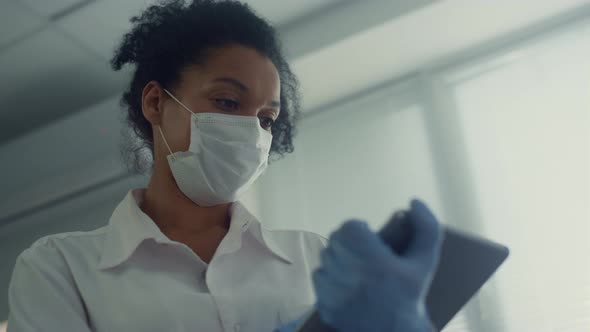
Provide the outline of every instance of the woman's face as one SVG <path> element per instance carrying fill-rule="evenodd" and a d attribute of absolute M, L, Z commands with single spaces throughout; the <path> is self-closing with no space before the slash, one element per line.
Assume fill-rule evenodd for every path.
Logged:
<path fill-rule="evenodd" d="M 258 117 L 262 128 L 270 131 L 272 124 L 278 116 L 280 109 L 280 79 L 275 66 L 270 60 L 253 49 L 237 45 L 232 45 L 210 51 L 204 64 L 187 67 L 181 74 L 180 82 L 176 88 L 169 91 L 194 113 L 217 113 Z M 190 113 L 166 94 L 157 84 L 150 82 L 144 90 L 144 114 L 154 127 L 159 122 L 168 143 L 173 152 L 188 150 L 190 138 Z M 162 141 L 158 131 L 154 131 L 154 144 L 156 148 L 156 159 L 162 158 L 169 153 L 166 149 L 162 149 Z M 158 150 L 162 151 L 163 156 L 158 156 Z M 150 97 L 154 98 L 150 105 Z"/>

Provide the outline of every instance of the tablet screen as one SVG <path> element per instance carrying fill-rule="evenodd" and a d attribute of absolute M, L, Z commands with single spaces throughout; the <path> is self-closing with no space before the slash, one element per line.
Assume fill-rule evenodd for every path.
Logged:
<path fill-rule="evenodd" d="M 492 275 L 508 256 L 509 251 L 507 247 L 482 238 L 460 232 L 447 227 L 445 231 L 445 236 L 442 246 L 440 261 L 433 280 L 427 298 L 427 307 L 433 324 L 439 332 L 458 312 Z"/>

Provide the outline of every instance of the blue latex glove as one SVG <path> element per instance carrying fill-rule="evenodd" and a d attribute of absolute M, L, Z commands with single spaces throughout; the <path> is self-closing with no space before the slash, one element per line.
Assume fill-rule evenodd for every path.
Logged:
<path fill-rule="evenodd" d="M 329 245 L 321 252 L 321 266 L 312 274 L 317 297 L 317 309 L 323 321 L 340 332 L 382 332 L 386 331 L 399 332 L 421 332 L 434 330 L 425 309 L 425 298 L 438 262 L 442 236 L 441 228 L 435 217 L 423 203 L 417 200 L 412 200 L 409 213 L 415 232 L 413 239 L 408 248 L 401 256 L 393 252 L 376 233 L 371 231 L 366 223 L 361 221 L 348 221 L 330 236 Z"/>

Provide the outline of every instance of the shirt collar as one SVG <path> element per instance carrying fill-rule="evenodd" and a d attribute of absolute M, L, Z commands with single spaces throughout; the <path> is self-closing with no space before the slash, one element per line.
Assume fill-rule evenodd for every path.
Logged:
<path fill-rule="evenodd" d="M 145 240 L 152 239 L 158 243 L 176 243 L 162 233 L 156 224 L 139 207 L 143 198 L 145 189 L 135 189 L 130 191 L 114 211 L 109 221 L 107 228 L 103 251 L 99 265 L 99 269 L 107 269 L 118 265 L 126 261 Z M 230 237 L 229 246 L 225 251 L 231 252 L 240 249 L 244 232 L 249 232 L 270 253 L 288 263 L 292 262 L 281 247 L 271 231 L 263 226 L 247 209 L 241 202 L 236 202 L 231 205 L 230 213 L 231 219 L 230 228 L 226 237 Z"/>
<path fill-rule="evenodd" d="M 233 203 L 230 212 L 232 222 L 232 226 L 239 224 L 242 228 L 242 232 L 248 232 L 270 253 L 275 256 L 290 264 L 292 263 L 292 261 L 285 252 L 283 248 L 278 240 L 271 230 L 265 227 L 241 202 L 238 201 Z"/>
<path fill-rule="evenodd" d="M 144 189 L 135 189 L 130 191 L 119 205 L 115 209 L 109 221 L 103 251 L 99 265 L 100 269 L 110 268 L 120 264 L 128 259 L 142 242 L 148 239 L 152 239 L 159 243 L 172 242 L 160 230 L 157 226 L 139 207 L 143 199 Z"/>

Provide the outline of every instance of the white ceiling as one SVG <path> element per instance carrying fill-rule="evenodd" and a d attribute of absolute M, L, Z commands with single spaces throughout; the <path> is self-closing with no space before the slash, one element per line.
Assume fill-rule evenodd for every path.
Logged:
<path fill-rule="evenodd" d="M 129 73 L 115 73 L 110 68 L 108 62 L 116 45 L 122 36 L 131 27 L 128 19 L 156 0 L 3 0 L 0 5 L 0 143 L 44 124 L 86 107 L 122 91 Z M 343 0 L 300 0 L 294 1 L 250 0 L 252 7 L 280 27 L 300 17 Z"/>
<path fill-rule="evenodd" d="M 313 109 L 454 54 L 588 4 L 590 0 L 446 0 L 249 0 L 249 4 L 281 29 L 285 45 L 290 52 L 292 65 L 301 80 L 306 110 Z M 1 0 L 0 5 L 0 143 L 121 92 L 129 74 L 112 72 L 108 63 L 115 45 L 130 26 L 128 19 L 154 0 Z"/>
<path fill-rule="evenodd" d="M 325 104 L 396 78 L 401 77 L 420 68 L 425 68 L 475 48 L 479 48 L 499 39 L 505 40 L 529 27 L 551 20 L 562 21 L 580 12 L 590 19 L 590 0 L 449 0 L 438 1 L 383 24 L 350 36 L 346 39 L 294 60 L 292 65 L 301 79 L 306 108 L 310 110 L 316 110 Z"/>
<path fill-rule="evenodd" d="M 20 0 L 21 2 L 34 11 L 39 14 L 46 17 L 50 17 L 62 12 L 70 8 L 74 8 L 79 5 L 81 5 L 90 1 L 82 0 L 52 0 L 48 1 L 38 0 Z"/>

